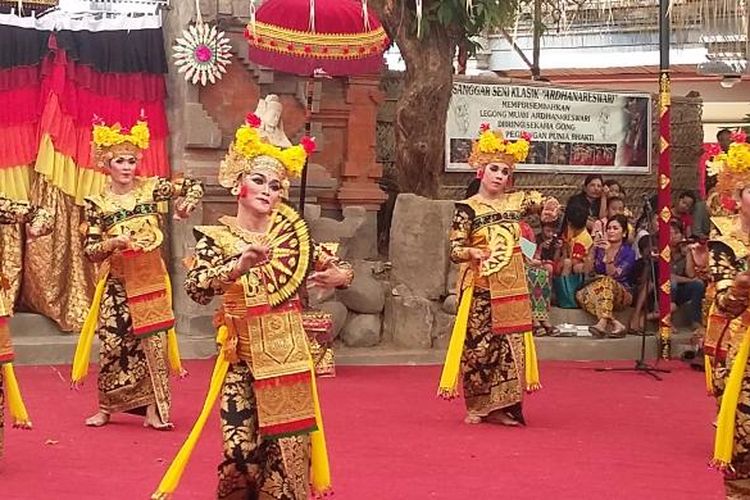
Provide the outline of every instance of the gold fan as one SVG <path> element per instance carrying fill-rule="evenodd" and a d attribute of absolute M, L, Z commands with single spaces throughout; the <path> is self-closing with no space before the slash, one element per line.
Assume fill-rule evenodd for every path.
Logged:
<path fill-rule="evenodd" d="M 306 223 L 292 207 L 280 203 L 272 216 L 271 227 L 265 235 L 245 231 L 238 227 L 231 217 L 223 217 L 218 220 L 229 227 L 231 231 L 241 238 L 237 243 L 237 251 L 242 252 L 248 243 L 268 246 L 270 250 L 269 259 L 263 264 L 259 266 L 263 277 L 263 284 L 269 303 L 273 306 L 277 306 L 292 297 L 303 283 L 310 266 L 312 254 L 309 230 Z"/>
<path fill-rule="evenodd" d="M 498 272 L 508 265 L 512 256 L 515 244 L 519 236 L 519 230 L 517 225 L 503 224 L 488 226 L 488 249 L 490 253 L 489 257 L 483 261 L 480 270 L 481 276 L 489 276 Z"/>

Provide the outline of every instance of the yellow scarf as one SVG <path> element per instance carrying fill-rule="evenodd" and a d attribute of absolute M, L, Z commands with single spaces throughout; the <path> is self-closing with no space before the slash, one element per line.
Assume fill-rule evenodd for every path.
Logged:
<path fill-rule="evenodd" d="M 462 293 L 458 310 L 442 371 L 438 391 L 438 396 L 445 399 L 451 399 L 458 396 L 458 381 L 462 356 L 466 335 L 474 287 L 472 282 Z M 533 337 L 531 332 L 524 332 L 524 351 L 526 391 L 532 392 L 541 388 L 537 356 Z"/>
<path fill-rule="evenodd" d="M 734 359 L 728 380 L 722 396 L 716 431 L 714 453 L 712 464 L 722 470 L 730 469 L 733 450 L 737 407 L 742 386 L 742 381 L 750 352 L 750 328 L 744 336 L 738 351 Z"/>
<path fill-rule="evenodd" d="M 23 401 L 18 383 L 14 371 L 12 363 L 6 363 L 2 365 L 3 377 L 8 399 L 8 405 L 15 427 L 31 428 L 32 426 L 27 410 Z"/>

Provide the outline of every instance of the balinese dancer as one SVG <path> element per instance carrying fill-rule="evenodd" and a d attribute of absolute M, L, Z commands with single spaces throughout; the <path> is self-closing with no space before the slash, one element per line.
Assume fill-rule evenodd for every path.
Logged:
<path fill-rule="evenodd" d="M 456 204 L 450 239 L 451 259 L 460 265 L 457 289 L 460 293 L 459 307 L 439 387 L 439 395 L 448 399 L 456 396 L 459 368 L 463 375 L 463 388 L 467 412 L 466 423 L 489 422 L 512 426 L 523 424 L 522 401 L 524 392 L 540 388 L 536 357 L 532 335 L 532 317 L 523 256 L 520 245 L 521 231 L 519 223 L 525 215 L 540 212 L 543 221 L 556 220 L 560 204 L 553 198 L 546 198 L 536 191 L 511 190 L 514 165 L 525 160 L 529 150 L 529 137 L 526 133 L 517 141 L 506 141 L 500 131 L 492 131 L 484 124 L 480 138 L 474 142 L 469 160 L 481 180 L 478 194 Z"/>
<path fill-rule="evenodd" d="M 13 298 L 9 296 L 7 282 L 5 278 L 0 273 L 0 458 L 3 454 L 4 444 L 4 400 L 7 391 L 8 404 L 14 427 L 26 429 L 31 429 L 32 425 L 21 396 L 19 386 L 14 373 L 13 364 L 15 356 L 10 334 L 9 321 L 13 313 Z M 25 202 L 12 201 L 0 196 L 0 224 L 27 224 L 27 236 L 33 238 L 48 234 L 52 228 L 52 218 L 48 212 L 41 208 L 35 207 Z"/>
<path fill-rule="evenodd" d="M 187 275 L 185 285 L 188 295 L 199 304 L 207 304 L 216 296 L 222 296 L 222 304 L 216 314 L 221 348 L 214 370 L 206 402 L 193 430 L 162 481 L 154 498 L 164 498 L 174 491 L 183 469 L 217 397 L 221 396 L 220 415 L 223 438 L 224 459 L 218 468 L 219 479 L 217 499 L 249 499 L 307 500 L 311 482 L 314 492 L 325 492 L 330 481 L 312 359 L 307 336 L 304 330 L 298 291 L 309 271 L 308 284 L 329 288 L 348 286 L 353 278 L 352 267 L 310 240 L 306 223 L 284 200 L 288 192 L 290 178 L 299 176 L 307 157 L 314 149 L 314 141 L 304 137 L 300 145 L 284 148 L 267 143 L 256 128 L 261 121 L 252 113 L 239 129 L 219 172 L 219 183 L 238 197 L 237 216 L 219 218 L 219 225 L 196 227 L 195 259 Z"/>
<path fill-rule="evenodd" d="M 175 199 L 175 218 L 184 218 L 197 206 L 203 194 L 201 182 L 186 178 L 175 182 L 159 178 L 144 178 L 136 176 L 137 165 L 149 143 L 149 131 L 146 121 L 139 121 L 128 131 L 122 130 L 119 124 L 111 127 L 99 123 L 93 127 L 93 147 L 98 167 L 109 174 L 109 181 L 101 194 L 85 199 L 84 252 L 88 259 L 100 265 L 99 280 L 93 301 L 83 327 L 76 351 L 72 375 L 74 386 L 79 385 L 87 373 L 92 342 L 95 332 L 101 343 L 98 381 L 99 411 L 84 422 L 89 426 L 100 427 L 109 423 L 112 414 L 123 412 L 145 416 L 144 426 L 160 430 L 171 430 L 170 411 L 169 366 L 175 374 L 184 375 L 180 362 L 175 335 L 169 278 L 160 251 L 163 240 L 159 203 Z"/>
<path fill-rule="evenodd" d="M 744 142 L 745 136 L 735 136 L 735 142 L 730 145 L 728 152 L 717 155 L 712 162 L 712 170 L 718 173 L 717 191 L 734 196 L 738 207 L 737 215 L 711 218 L 717 232 L 709 242 L 709 267 L 715 286 L 715 296 L 710 315 L 705 347 L 713 366 L 715 392 L 720 398 L 720 408 L 717 426 L 713 463 L 725 473 L 726 498 L 750 498 L 750 492 L 750 375 L 747 355 L 750 351 L 750 309 L 750 276 L 747 259 L 750 255 L 750 145 Z"/>

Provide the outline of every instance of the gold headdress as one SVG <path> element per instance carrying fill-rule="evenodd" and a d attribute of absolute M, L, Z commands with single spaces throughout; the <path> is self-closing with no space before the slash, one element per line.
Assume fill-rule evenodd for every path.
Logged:
<path fill-rule="evenodd" d="M 512 167 L 517 163 L 525 160 L 529 153 L 531 136 L 527 132 L 522 133 L 520 138 L 515 141 L 511 141 L 505 138 L 501 130 L 491 131 L 488 124 L 483 124 L 478 139 L 473 142 L 472 150 L 467 162 L 473 167 L 478 169 L 492 163 L 504 163 Z"/>
<path fill-rule="evenodd" d="M 130 130 L 124 130 L 119 123 L 109 126 L 102 123 L 95 123 L 93 127 L 92 136 L 92 140 L 93 148 L 96 164 L 100 169 L 107 169 L 109 166 L 109 161 L 118 155 L 129 154 L 138 157 L 143 153 L 141 152 L 149 147 L 150 137 L 150 133 L 147 122 L 141 118 Z"/>
<path fill-rule="evenodd" d="M 246 116 L 246 122 L 236 131 L 234 140 L 225 158 L 221 163 L 218 178 L 220 185 L 229 189 L 236 187 L 240 176 L 256 171 L 264 170 L 276 172 L 288 188 L 288 179 L 300 177 L 308 155 L 315 151 L 315 143 L 313 139 L 306 136 L 302 138 L 299 145 L 283 148 L 271 144 L 261 137 L 258 128 L 260 120 L 255 114 L 251 113 Z"/>
<path fill-rule="evenodd" d="M 750 186 L 750 144 L 746 143 L 746 135 L 743 133 L 736 133 L 732 136 L 733 141 L 726 152 L 720 152 L 712 157 L 712 159 L 706 162 L 708 176 L 718 176 L 716 191 L 724 195 L 736 195 L 739 190 Z"/>

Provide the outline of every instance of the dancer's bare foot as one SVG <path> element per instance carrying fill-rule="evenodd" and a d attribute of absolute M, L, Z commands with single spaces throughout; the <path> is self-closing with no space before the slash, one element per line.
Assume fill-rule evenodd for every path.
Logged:
<path fill-rule="evenodd" d="M 467 424 L 472 424 L 472 425 L 481 423 L 482 422 L 482 418 L 478 416 L 474 415 L 467 415 L 464 421 Z"/>
<path fill-rule="evenodd" d="M 165 431 L 170 431 L 174 429 L 173 423 L 169 422 L 163 423 L 157 414 L 156 409 L 154 405 L 148 405 L 146 412 L 146 416 L 144 420 L 143 427 L 150 427 L 156 430 Z"/>
<path fill-rule="evenodd" d="M 501 410 L 492 412 L 485 420 L 489 423 L 498 424 L 506 426 L 516 427 L 520 426 L 520 423 Z"/>
<path fill-rule="evenodd" d="M 108 413 L 101 411 L 97 412 L 97 413 L 85 420 L 85 425 L 91 427 L 102 427 L 110 422 L 110 416 Z"/>

